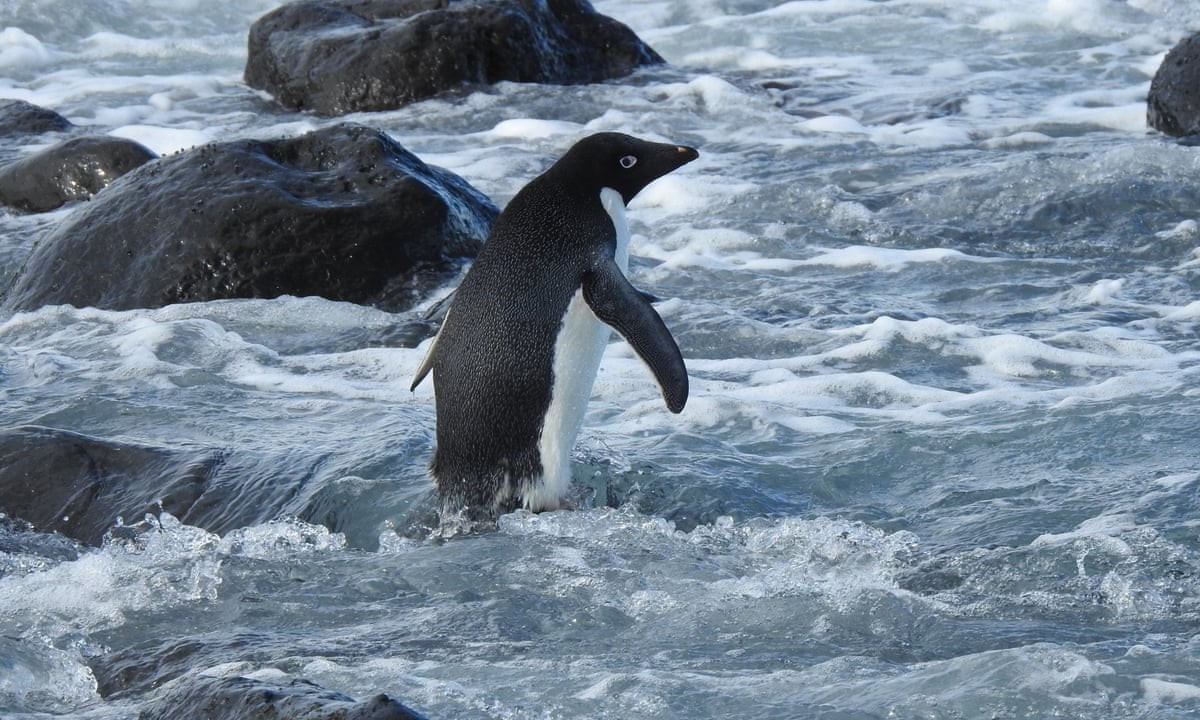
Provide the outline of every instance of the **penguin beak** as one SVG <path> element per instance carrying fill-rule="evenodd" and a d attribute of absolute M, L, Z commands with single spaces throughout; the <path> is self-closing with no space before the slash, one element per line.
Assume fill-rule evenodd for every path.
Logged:
<path fill-rule="evenodd" d="M 699 157 L 698 151 L 694 148 L 686 146 L 677 146 L 676 151 L 683 163 L 691 162 Z"/>

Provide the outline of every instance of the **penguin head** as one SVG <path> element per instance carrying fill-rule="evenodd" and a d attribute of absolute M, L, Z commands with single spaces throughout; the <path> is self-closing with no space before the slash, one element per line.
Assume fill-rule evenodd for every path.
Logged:
<path fill-rule="evenodd" d="M 575 181 L 584 183 L 585 187 L 598 193 L 603 187 L 619 191 L 626 205 L 644 188 L 653 181 L 698 158 L 699 154 L 694 148 L 666 143 L 651 142 L 620 133 L 607 132 L 590 135 L 576 143 L 555 165 L 553 170 L 568 173 Z"/>

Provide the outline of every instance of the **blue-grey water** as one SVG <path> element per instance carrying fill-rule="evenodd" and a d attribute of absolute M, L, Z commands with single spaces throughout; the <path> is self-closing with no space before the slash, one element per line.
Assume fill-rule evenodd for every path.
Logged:
<path fill-rule="evenodd" d="M 1146 129 L 1144 95 L 1166 50 L 1200 25 L 1200 6 L 1189 0 L 602 0 L 597 8 L 627 23 L 671 63 L 618 82 L 574 88 L 508 84 L 349 119 L 383 129 L 427 161 L 458 173 L 501 204 L 580 136 L 608 129 L 698 146 L 702 159 L 648 188 L 631 206 L 633 282 L 654 294 L 688 361 L 693 395 L 681 416 L 668 414 L 649 373 L 621 341 L 608 347 L 575 455 L 581 510 L 504 516 L 496 532 L 448 538 L 430 536 L 431 486 L 425 474 L 434 420 L 431 388 L 407 389 L 425 348 L 387 347 L 388 330 L 404 317 L 314 298 L 214 302 L 123 312 L 57 306 L 0 318 L 0 427 L 36 424 L 127 442 L 234 453 L 273 468 L 268 481 L 293 488 L 276 521 L 215 535 L 162 514 L 140 538 L 75 549 L 54 536 L 23 533 L 0 556 L 0 717 L 132 718 L 176 677 L 242 675 L 281 683 L 299 677 L 359 699 L 385 691 L 434 718 L 1194 718 L 1200 707 L 1200 151 Z M 92 132 L 134 138 L 163 154 L 223 139 L 293 135 L 336 121 L 280 111 L 240 81 L 249 23 L 278 4 L 269 0 L 0 0 L 0 95 L 50 107 Z M 75 210 L 31 216 L 0 213 L 0 283 L 6 281 L 38 238 Z M 93 668 L 127 668 L 136 690 L 113 694 Z M 21 143 L 0 148 L 1 163 L 41 148 Z"/>

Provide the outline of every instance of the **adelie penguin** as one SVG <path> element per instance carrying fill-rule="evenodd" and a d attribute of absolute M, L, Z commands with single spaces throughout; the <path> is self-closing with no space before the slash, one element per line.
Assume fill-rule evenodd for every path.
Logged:
<path fill-rule="evenodd" d="M 630 244 L 625 205 L 650 183 L 699 157 L 694 148 L 646 141 L 619 133 L 600 133 L 577 142 L 561 159 L 517 193 L 498 217 L 485 244 L 457 290 L 441 328 L 412 383 L 413 390 L 432 369 L 437 419 L 436 446 L 430 468 L 444 513 L 480 519 L 518 508 L 540 511 L 560 508 L 569 489 L 571 452 L 611 328 L 620 333 L 654 374 L 670 412 L 680 413 L 688 397 L 688 377 L 679 347 L 648 299 L 625 279 Z"/>

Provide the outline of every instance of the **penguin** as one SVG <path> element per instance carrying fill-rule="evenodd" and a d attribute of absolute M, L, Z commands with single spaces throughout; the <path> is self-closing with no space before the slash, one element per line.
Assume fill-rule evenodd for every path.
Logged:
<path fill-rule="evenodd" d="M 430 466 L 444 518 L 489 519 L 521 507 L 536 512 L 562 508 L 569 489 L 571 453 L 611 329 L 617 330 L 650 369 L 672 414 L 682 412 L 688 396 L 688 375 L 679 347 L 651 303 L 652 297 L 636 290 L 625 277 L 630 243 L 625 207 L 645 186 L 700 156 L 694 148 L 639 139 L 625 134 L 607 132 L 586 136 L 512 198 L 495 222 L 487 239 L 456 291 L 440 328 L 413 380 L 413 391 L 432 370 L 436 413 L 436 441 Z"/>

